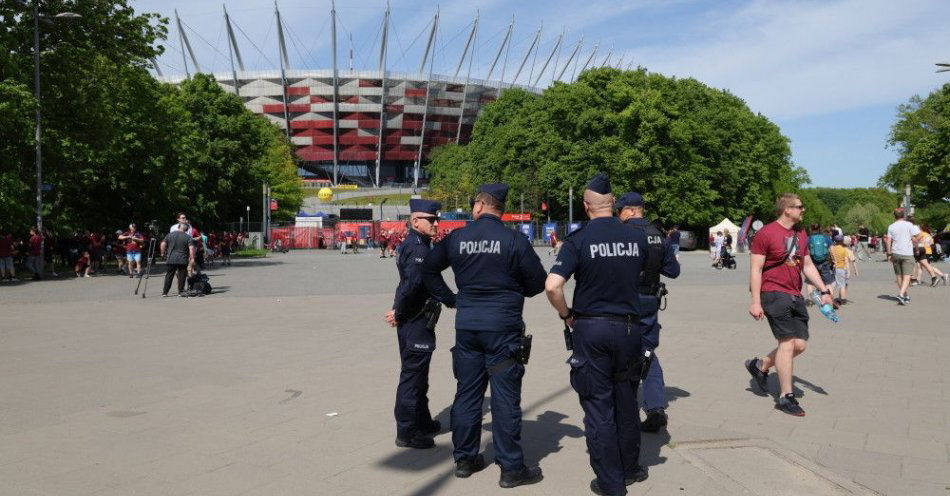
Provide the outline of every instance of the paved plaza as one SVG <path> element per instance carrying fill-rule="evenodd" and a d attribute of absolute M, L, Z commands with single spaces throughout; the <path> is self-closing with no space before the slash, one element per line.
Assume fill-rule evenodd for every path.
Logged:
<path fill-rule="evenodd" d="M 528 463 L 540 463 L 546 477 L 540 484 L 509 490 L 499 489 L 497 465 L 464 480 L 452 477 L 451 434 L 438 435 L 434 450 L 396 449 L 393 404 L 399 364 L 395 332 L 382 321 L 398 279 L 394 261 L 371 253 L 342 255 L 332 251 L 301 251 L 249 260 L 209 271 L 215 294 L 202 298 L 159 298 L 161 278 L 151 279 L 146 300 L 133 296 L 130 278 L 118 276 L 0 284 L 0 495 L 382 495 L 589 494 L 590 470 L 582 428 L 582 410 L 570 386 L 560 323 L 542 294 L 526 302 L 525 319 L 535 344 L 523 388 L 523 439 Z M 831 324 L 812 309 L 810 349 L 795 363 L 796 391 L 808 416 L 798 419 L 773 410 L 773 399 L 755 392 L 742 362 L 774 346 L 767 324 L 748 317 L 748 258 L 740 254 L 738 271 L 715 271 L 703 253 L 683 254 L 683 276 L 672 283 L 659 351 L 671 403 L 669 433 L 643 435 L 642 462 L 650 468 L 650 478 L 629 488 L 633 495 L 770 495 L 865 494 L 950 496 L 950 331 L 947 324 L 950 288 L 912 287 L 910 306 L 897 306 L 889 263 L 861 263 L 839 324 Z M 438 346 L 432 363 L 430 407 L 446 427 L 454 388 L 449 349 L 453 345 L 454 310 L 445 310 L 438 328 Z M 486 412 L 483 442 L 490 460 L 491 412 Z M 554 261 L 539 249 L 546 266 Z M 771 393 L 779 389 L 773 373 Z"/>

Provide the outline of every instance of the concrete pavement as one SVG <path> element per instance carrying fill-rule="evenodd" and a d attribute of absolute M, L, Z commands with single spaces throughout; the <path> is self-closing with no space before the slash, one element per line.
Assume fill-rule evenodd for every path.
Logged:
<path fill-rule="evenodd" d="M 394 332 L 382 322 L 397 280 L 393 261 L 370 253 L 298 252 L 236 263 L 209 272 L 217 293 L 200 299 L 158 298 L 160 279 L 152 280 L 147 300 L 131 296 L 130 279 L 118 276 L 0 284 L 0 495 L 475 494 L 499 494 L 496 466 L 463 481 L 452 477 L 450 434 L 438 435 L 433 451 L 395 449 L 392 411 L 398 364 Z M 643 462 L 651 467 L 649 480 L 631 487 L 631 494 L 831 494 L 950 495 L 950 365 L 950 344 L 945 321 L 950 288 L 912 288 L 912 304 L 902 308 L 886 297 L 895 293 L 888 264 L 863 262 L 838 325 L 813 312 L 809 349 L 796 363 L 796 391 L 808 416 L 796 419 L 773 410 L 771 398 L 755 394 L 741 362 L 774 345 L 766 324 L 748 318 L 747 259 L 740 255 L 738 271 L 712 270 L 702 253 L 683 254 L 684 276 L 670 284 L 671 293 L 659 350 L 671 401 L 669 433 L 643 435 Z M 560 324 L 542 295 L 527 301 L 525 319 L 536 345 L 525 377 L 523 438 L 528 462 L 540 463 L 546 474 L 541 484 L 509 491 L 513 494 L 587 494 L 591 478 L 577 397 L 569 387 Z M 450 360 L 454 311 L 443 312 L 431 375 L 430 406 L 446 426 L 454 388 Z M 490 454 L 490 411 L 486 415 L 483 442 Z"/>

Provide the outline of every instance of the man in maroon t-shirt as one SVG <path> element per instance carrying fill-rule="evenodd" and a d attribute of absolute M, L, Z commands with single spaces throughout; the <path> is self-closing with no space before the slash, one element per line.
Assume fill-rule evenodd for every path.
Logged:
<path fill-rule="evenodd" d="M 796 416 L 804 416 L 805 412 L 799 405 L 792 392 L 793 358 L 805 351 L 808 338 L 808 314 L 802 294 L 802 274 L 822 292 L 822 304 L 832 304 L 832 298 L 809 254 L 806 232 L 794 227 L 802 221 L 804 206 L 799 196 L 788 192 L 779 197 L 776 203 L 777 220 L 759 230 L 752 243 L 750 265 L 750 283 L 751 301 L 749 313 L 756 320 L 767 318 L 773 334 L 777 341 L 777 347 L 764 357 L 750 359 L 744 364 L 758 386 L 767 393 L 767 373 L 773 365 L 778 373 L 781 392 L 775 408 Z"/>
<path fill-rule="evenodd" d="M 138 232 L 134 223 L 131 223 L 127 231 L 124 232 L 117 238 L 121 241 L 125 242 L 125 248 L 128 265 L 129 277 L 131 278 L 136 275 L 141 276 L 142 270 L 142 257 L 141 250 L 144 243 L 144 238 L 142 234 Z M 133 265 L 136 272 L 133 275 Z"/>
<path fill-rule="evenodd" d="M 0 227 L 0 281 L 9 279 L 14 281 L 15 277 L 15 272 L 13 256 L 14 252 L 14 241 L 12 235 Z"/>
<path fill-rule="evenodd" d="M 43 236 L 39 234 L 39 230 L 35 227 L 30 230 L 29 246 L 27 254 L 26 266 L 33 274 L 32 279 L 37 280 L 41 279 L 44 265 L 43 250 Z"/>

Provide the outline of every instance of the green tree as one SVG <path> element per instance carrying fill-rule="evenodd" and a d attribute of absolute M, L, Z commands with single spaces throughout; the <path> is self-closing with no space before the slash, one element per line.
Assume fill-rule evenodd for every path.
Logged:
<path fill-rule="evenodd" d="M 523 192 L 526 205 L 537 211 L 541 201 L 547 199 L 554 218 L 566 218 L 568 187 L 575 189 L 575 212 L 581 214 L 580 194 L 587 180 L 597 171 L 609 173 L 615 191 L 637 190 L 644 194 L 650 212 L 662 222 L 703 227 L 727 217 L 738 220 L 750 214 L 768 218 L 777 193 L 797 189 L 808 180 L 805 172 L 791 164 L 789 142 L 766 117 L 752 113 L 742 100 L 724 91 L 712 89 L 692 79 L 677 79 L 641 70 L 597 69 L 583 73 L 575 84 L 556 83 L 539 95 L 519 90 L 506 91 L 499 100 L 486 107 L 476 124 L 470 144 L 434 155 L 429 168 L 435 195 L 451 195 L 460 188 L 462 176 L 468 181 L 465 186 L 503 180 L 512 186 L 508 207 L 516 207 Z"/>
<path fill-rule="evenodd" d="M 946 84 L 925 98 L 915 96 L 907 103 L 899 106 L 897 120 L 891 129 L 888 145 L 895 148 L 900 154 L 898 160 L 887 169 L 880 182 L 901 191 L 905 184 L 912 184 L 915 203 L 924 204 L 947 201 L 950 197 L 950 123 L 950 84 Z"/>
<path fill-rule="evenodd" d="M 33 142 L 33 137 L 30 131 L 33 122 L 31 118 L 35 103 L 29 91 L 24 85 L 3 79 L 0 83 L 0 206 L 0 225 L 7 229 L 12 229 L 16 226 L 25 226 L 31 224 L 34 211 L 31 199 L 34 189 L 33 174 L 20 165 L 29 159 L 29 147 Z"/>
<path fill-rule="evenodd" d="M 185 210 L 205 228 L 244 215 L 245 206 L 259 204 L 262 182 L 269 182 L 280 207 L 273 217 L 278 220 L 292 218 L 302 201 L 303 193 L 290 143 L 278 128 L 247 110 L 236 96 L 226 93 L 210 76 L 198 75 L 178 86 L 161 83 L 148 74 L 148 59 L 162 52 L 159 42 L 165 37 L 167 21 L 154 14 L 136 14 L 126 0 L 79 2 L 40 0 L 40 13 L 77 12 L 83 17 L 70 23 L 41 24 L 44 182 L 52 184 L 54 189 L 44 195 L 46 225 L 64 232 L 77 228 L 112 229 L 134 220 L 143 223 L 153 219 L 167 222 L 176 210 Z M 33 15 L 16 2 L 3 2 L 0 9 L 0 99 L 0 198 L 9 208 L 0 213 L 0 220 L 21 232 L 32 222 L 35 168 L 32 137 L 34 101 L 29 92 L 33 75 L 32 45 Z"/>
<path fill-rule="evenodd" d="M 837 219 L 842 219 L 853 206 L 871 204 L 877 207 L 880 212 L 889 212 L 900 204 L 900 196 L 884 188 L 838 188 L 816 187 L 811 189 L 828 207 Z"/>

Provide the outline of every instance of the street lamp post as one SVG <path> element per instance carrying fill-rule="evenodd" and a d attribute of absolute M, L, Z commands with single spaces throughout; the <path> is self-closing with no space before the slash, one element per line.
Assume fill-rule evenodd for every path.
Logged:
<path fill-rule="evenodd" d="M 39 0 L 34 0 L 32 6 L 34 26 L 34 45 L 33 49 L 34 67 L 34 95 L 36 100 L 35 119 L 35 145 L 36 167 L 36 226 L 41 239 L 41 258 L 45 247 L 45 236 L 43 230 L 43 217 L 42 213 L 43 203 L 42 160 L 41 96 L 40 87 L 40 66 L 39 23 L 41 19 L 45 22 L 50 24 L 57 20 L 71 20 L 81 18 L 79 14 L 68 12 L 61 13 L 51 16 L 40 16 L 39 11 Z M 24 6 L 28 6 L 25 0 L 16 0 Z"/>

